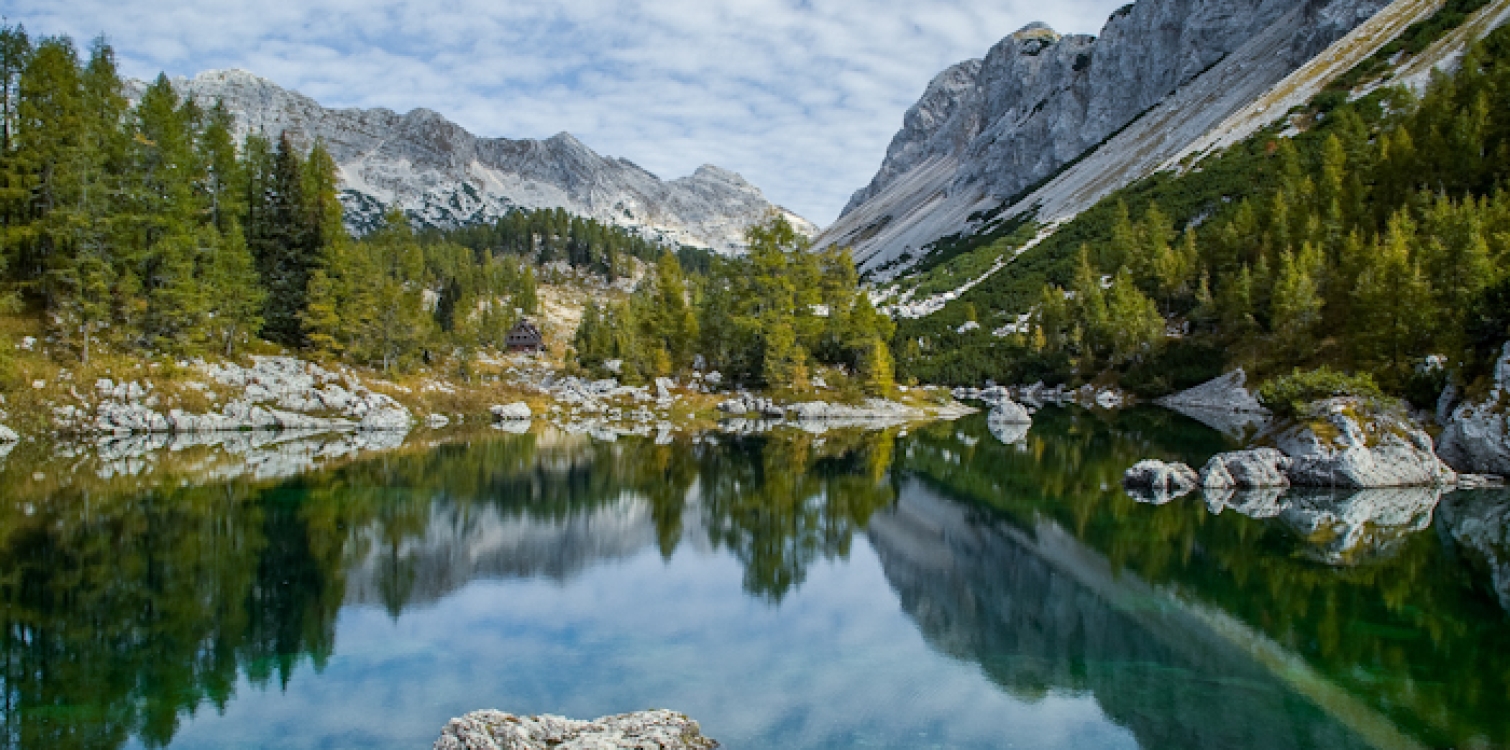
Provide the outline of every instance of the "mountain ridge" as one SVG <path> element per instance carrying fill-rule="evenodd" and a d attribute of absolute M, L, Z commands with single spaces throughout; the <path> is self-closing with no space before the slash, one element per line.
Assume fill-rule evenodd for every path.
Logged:
<path fill-rule="evenodd" d="M 818 228 L 799 216 L 768 201 L 760 190 L 735 172 L 705 164 L 689 175 L 666 181 L 628 159 L 602 156 L 565 130 L 544 140 L 478 137 L 434 110 L 420 107 L 402 114 L 388 108 L 328 108 L 313 99 L 246 70 L 225 68 L 172 79 L 177 92 L 207 106 L 221 100 L 234 118 L 238 138 L 254 132 L 276 139 L 286 132 L 301 147 L 323 140 L 338 165 L 348 228 L 359 233 L 376 226 L 387 206 L 399 205 L 419 224 L 447 228 L 489 222 L 515 209 L 563 208 L 571 213 L 637 231 L 648 239 L 670 245 L 705 247 L 726 254 L 742 250 L 744 230 L 773 210 L 783 213 L 802 234 L 814 235 Z"/>

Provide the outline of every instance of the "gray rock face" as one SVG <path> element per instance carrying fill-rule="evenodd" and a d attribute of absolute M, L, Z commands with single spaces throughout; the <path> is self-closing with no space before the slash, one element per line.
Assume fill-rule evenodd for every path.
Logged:
<path fill-rule="evenodd" d="M 1081 35 L 1061 36 L 1037 23 L 1003 39 L 981 60 L 962 62 L 939 75 L 907 115 L 873 181 L 853 196 L 839 222 L 825 231 L 818 244 L 853 245 L 862 268 L 869 271 L 922 249 L 926 243 L 976 224 L 973 214 L 1019 196 L 1125 128 L 1184 87 L 1216 68 L 1266 34 L 1278 43 L 1252 48 L 1239 75 L 1257 96 L 1389 3 L 1380 0 L 1143 0 L 1113 14 L 1098 37 Z M 1253 99 L 1248 95 L 1206 103 L 1195 118 L 1214 126 Z M 1191 132 L 1170 132 L 1149 147 L 1172 154 L 1207 131 L 1198 126 Z"/>
<path fill-rule="evenodd" d="M 1280 425 L 1268 435 L 1275 447 L 1292 460 L 1287 473 L 1291 483 L 1300 486 L 1351 488 L 1421 487 L 1448 485 L 1456 483 L 1456 473 L 1436 456 L 1430 436 L 1402 419 L 1386 414 L 1364 415 L 1368 408 L 1355 399 L 1335 398 L 1312 406 L 1325 430 L 1305 423 Z"/>
<path fill-rule="evenodd" d="M 1135 497 L 1154 504 L 1162 504 L 1191 492 L 1199 486 L 1200 478 L 1192 468 L 1182 463 L 1167 463 L 1156 460 L 1145 460 L 1133 466 L 1123 475 L 1123 485 Z"/>
<path fill-rule="evenodd" d="M 1495 371 L 1495 385 L 1488 397 L 1482 401 L 1462 404 L 1453 411 L 1441 436 L 1437 449 L 1442 458 L 1458 471 L 1505 475 L 1510 475 L 1510 343 L 1507 343 Z"/>
<path fill-rule="evenodd" d="M 203 72 L 194 78 L 174 80 L 175 88 L 207 106 L 222 100 L 235 118 L 239 136 L 249 132 L 276 138 L 286 132 L 302 147 L 321 138 L 338 163 L 348 225 L 359 232 L 375 226 L 388 206 L 396 204 L 427 225 L 445 228 L 491 221 L 515 208 L 562 208 L 571 213 L 639 231 L 650 239 L 733 252 L 742 247 L 744 230 L 772 210 L 782 211 L 805 234 L 816 232 L 810 223 L 771 204 L 762 193 L 735 173 L 705 165 L 687 177 L 666 182 L 626 160 L 600 156 L 566 132 L 543 141 L 478 138 L 435 112 L 422 109 L 401 115 L 389 110 L 327 109 L 311 99 L 243 70 Z"/>
<path fill-rule="evenodd" d="M 601 718 L 593 721 L 580 721 L 549 715 L 522 717 L 497 711 L 478 711 L 449 722 L 433 746 L 435 750 L 710 750 L 719 746 L 717 742 L 702 735 L 699 725 L 684 715 L 667 710 L 654 710 Z"/>

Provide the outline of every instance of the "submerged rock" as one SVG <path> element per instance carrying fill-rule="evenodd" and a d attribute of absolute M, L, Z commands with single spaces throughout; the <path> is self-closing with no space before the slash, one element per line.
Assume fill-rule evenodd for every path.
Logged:
<path fill-rule="evenodd" d="M 1199 486 L 1199 478 L 1194 469 L 1182 463 L 1167 463 L 1156 460 L 1145 460 L 1133 466 L 1125 473 L 1122 481 L 1125 488 L 1137 499 L 1155 504 L 1162 504 L 1189 493 Z"/>
<path fill-rule="evenodd" d="M 1457 471 L 1489 474 L 1510 475 L 1510 343 L 1507 343 L 1495 369 L 1494 386 L 1489 395 L 1481 401 L 1462 404 L 1452 411 L 1437 446 L 1439 455 Z"/>
<path fill-rule="evenodd" d="M 665 710 L 652 710 L 582 721 L 547 715 L 524 717 L 486 709 L 451 720 L 433 746 L 434 750 L 605 750 L 710 750 L 720 746 L 717 742 L 704 736 L 696 722 L 682 714 Z"/>

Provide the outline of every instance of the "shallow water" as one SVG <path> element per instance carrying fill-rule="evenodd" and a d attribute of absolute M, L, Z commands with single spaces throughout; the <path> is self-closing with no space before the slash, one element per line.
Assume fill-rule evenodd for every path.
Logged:
<path fill-rule="evenodd" d="M 1197 463 L 1229 446 L 1221 435 L 1168 412 L 1135 409 L 1117 416 L 1047 409 L 1022 441 L 1003 445 L 981 417 L 907 432 L 722 436 L 663 445 L 623 438 L 611 444 L 559 433 L 473 435 L 381 453 L 392 446 L 165 446 L 17 450 L 0 471 L 0 588 L 4 592 L 2 746 L 33 748 L 425 748 L 449 718 L 481 707 L 586 718 L 656 706 L 686 711 L 727 748 L 1200 748 L 1499 747 L 1510 746 L 1509 498 L 1503 493 L 1210 501 L 1192 495 L 1158 507 L 1130 499 L 1116 485 L 1123 469 L 1146 455 Z M 318 470 L 290 478 L 275 455 L 321 456 Z"/>

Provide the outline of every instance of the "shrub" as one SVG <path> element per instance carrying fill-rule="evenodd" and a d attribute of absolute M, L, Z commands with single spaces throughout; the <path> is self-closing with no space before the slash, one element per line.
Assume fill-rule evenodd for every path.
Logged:
<path fill-rule="evenodd" d="M 1270 380 L 1259 388 L 1258 399 L 1267 408 L 1282 417 L 1294 417 L 1305 413 L 1309 403 L 1335 397 L 1358 397 L 1382 402 L 1385 396 L 1369 374 L 1349 375 L 1323 367 L 1311 371 L 1294 370 L 1291 374 Z"/>

